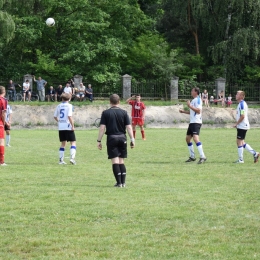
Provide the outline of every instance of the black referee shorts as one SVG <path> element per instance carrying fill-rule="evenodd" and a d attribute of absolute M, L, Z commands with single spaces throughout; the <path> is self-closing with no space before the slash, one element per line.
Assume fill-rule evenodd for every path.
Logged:
<path fill-rule="evenodd" d="M 193 136 L 194 135 L 199 135 L 201 126 L 201 124 L 197 123 L 190 123 L 187 131 L 187 135 Z"/>
<path fill-rule="evenodd" d="M 126 135 L 122 134 L 124 135 L 111 135 L 107 136 L 107 149 L 108 159 L 112 159 L 118 157 L 123 158 L 127 158 L 127 146 Z"/>
<path fill-rule="evenodd" d="M 68 130 L 59 130 L 59 136 L 60 142 L 67 141 L 67 142 L 71 142 L 76 141 L 76 139 L 74 131 Z"/>

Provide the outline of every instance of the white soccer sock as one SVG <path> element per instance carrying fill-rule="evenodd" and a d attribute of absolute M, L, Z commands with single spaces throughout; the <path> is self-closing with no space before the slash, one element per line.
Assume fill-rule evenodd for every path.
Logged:
<path fill-rule="evenodd" d="M 188 148 L 190 155 L 191 158 L 195 158 L 195 156 L 193 144 L 191 141 L 188 145 Z"/>
<path fill-rule="evenodd" d="M 197 148 L 199 152 L 200 156 L 200 158 L 205 158 L 205 154 L 204 154 L 201 142 L 199 142 L 195 145 L 197 145 Z"/>
<path fill-rule="evenodd" d="M 71 159 L 75 159 L 76 151 L 76 146 L 71 146 L 70 151 Z"/>
<path fill-rule="evenodd" d="M 255 155 L 256 153 L 256 151 L 248 144 L 244 144 L 243 148 L 244 146 L 244 150 L 245 149 L 251 153 L 251 154 Z"/>
<path fill-rule="evenodd" d="M 10 144 L 10 135 L 6 135 L 6 143 L 7 145 Z"/>
<path fill-rule="evenodd" d="M 62 148 L 62 146 L 59 150 L 59 157 L 60 161 L 63 161 L 64 160 L 64 156 L 65 148 Z"/>
<path fill-rule="evenodd" d="M 238 146 L 238 153 L 239 159 L 243 161 L 243 146 Z"/>

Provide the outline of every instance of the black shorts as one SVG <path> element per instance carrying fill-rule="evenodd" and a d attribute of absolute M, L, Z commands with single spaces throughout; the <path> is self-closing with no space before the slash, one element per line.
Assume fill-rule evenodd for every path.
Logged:
<path fill-rule="evenodd" d="M 245 139 L 247 130 L 241 129 L 237 129 L 237 139 L 244 140 Z"/>
<path fill-rule="evenodd" d="M 10 126 L 9 126 L 6 124 L 5 123 L 4 129 L 5 131 L 10 130 L 11 130 Z"/>
<path fill-rule="evenodd" d="M 71 142 L 76 141 L 76 139 L 74 131 L 68 130 L 60 130 L 59 132 L 59 136 L 60 142 L 66 141 L 69 142 L 69 141 Z"/>
<path fill-rule="evenodd" d="M 110 159 L 118 157 L 123 158 L 127 158 L 127 144 L 126 137 L 123 133 L 123 135 L 111 135 L 107 136 L 107 149 L 108 159 Z"/>
<path fill-rule="evenodd" d="M 187 135 L 191 135 L 191 136 L 195 135 L 199 135 L 201 126 L 203 124 L 195 123 L 190 123 L 187 131 Z"/>

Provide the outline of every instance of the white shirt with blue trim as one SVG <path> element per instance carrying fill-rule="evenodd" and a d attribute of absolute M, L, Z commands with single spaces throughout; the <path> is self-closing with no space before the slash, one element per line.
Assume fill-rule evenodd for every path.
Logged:
<path fill-rule="evenodd" d="M 248 118 L 248 108 L 247 103 L 243 100 L 241 100 L 238 105 L 236 111 L 236 121 L 238 121 L 241 115 L 244 115 L 244 120 L 239 124 L 237 126 L 238 129 L 242 129 L 246 130 L 250 129 L 250 126 Z"/>
<path fill-rule="evenodd" d="M 200 96 L 198 96 L 191 101 L 191 106 L 195 108 L 199 108 L 200 110 L 200 114 L 198 114 L 194 111 L 191 108 L 190 111 L 190 123 L 197 123 L 202 124 L 202 102 Z"/>
<path fill-rule="evenodd" d="M 54 115 L 54 117 L 57 117 L 58 119 L 59 130 L 72 130 L 72 127 L 69 121 L 68 117 L 73 115 L 72 114 L 73 109 L 72 105 L 67 102 L 62 102 L 64 103 L 59 104 L 56 109 Z"/>

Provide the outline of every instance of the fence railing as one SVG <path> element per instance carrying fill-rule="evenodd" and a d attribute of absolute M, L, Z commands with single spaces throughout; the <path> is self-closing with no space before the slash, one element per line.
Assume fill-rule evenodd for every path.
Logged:
<path fill-rule="evenodd" d="M 159 100 L 157 99 L 170 100 L 170 83 L 164 80 L 157 80 L 155 81 L 146 81 L 144 82 L 132 81 L 131 94 L 141 94 L 142 98 L 146 99 L 150 99 Z M 227 83 L 225 87 L 225 94 L 226 98 L 230 93 L 235 101 L 235 96 L 238 90 L 242 90 L 245 91 L 247 101 L 260 102 L 260 85 L 255 84 L 251 83 Z M 95 98 L 108 98 L 112 93 L 117 93 L 121 98 L 123 94 L 122 81 L 123 80 L 119 79 L 115 82 L 110 82 L 101 84 L 95 83 L 92 84 L 93 89 Z M 178 93 L 178 99 L 191 99 L 191 90 L 195 85 L 188 83 L 183 84 L 179 84 Z M 206 83 L 197 83 L 196 86 L 200 87 L 201 93 L 205 88 L 210 96 L 218 97 L 218 93 L 216 93 L 216 87 L 215 82 L 208 82 Z M 20 84 L 22 86 L 23 82 L 23 78 L 18 79 L 13 79 L 13 82 Z M 0 85 L 6 86 L 9 81 L 0 79 Z M 57 82 L 53 84 L 55 90 L 61 83 Z M 33 84 L 33 90 L 36 91 L 36 84 Z M 88 82 L 83 82 L 86 87 Z M 47 90 L 49 87 L 48 83 Z"/>

